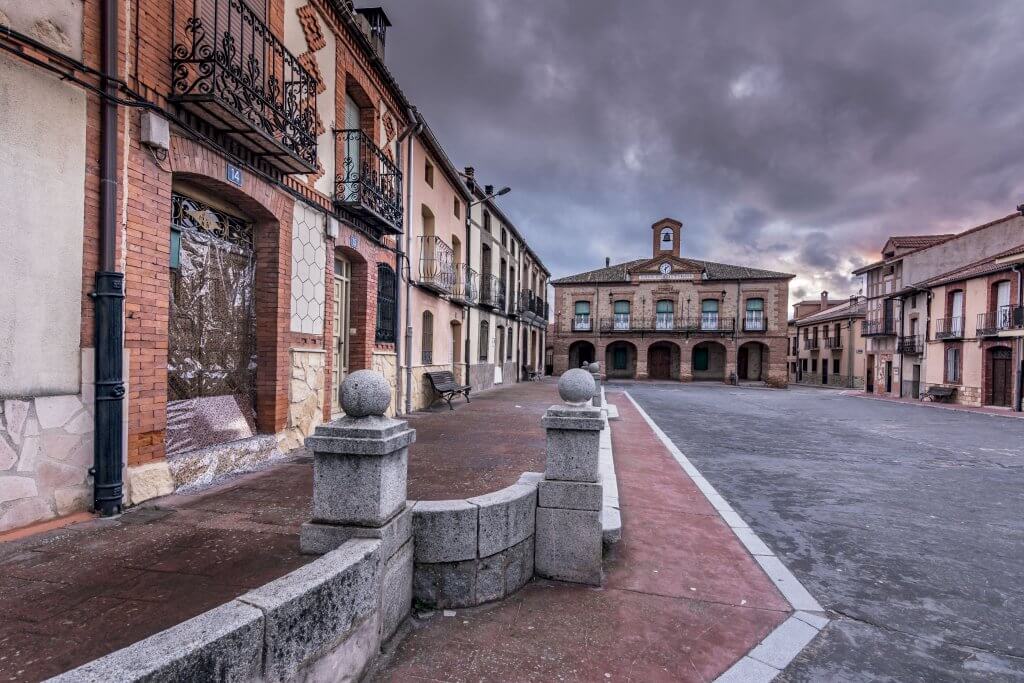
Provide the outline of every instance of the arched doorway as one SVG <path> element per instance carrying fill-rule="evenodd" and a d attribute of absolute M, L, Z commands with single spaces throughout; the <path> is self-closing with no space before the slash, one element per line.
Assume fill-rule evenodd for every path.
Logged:
<path fill-rule="evenodd" d="M 692 351 L 691 366 L 694 381 L 725 381 L 726 349 L 721 343 L 710 341 L 704 341 L 695 345 Z"/>
<path fill-rule="evenodd" d="M 989 348 L 986 352 L 986 363 L 989 378 L 985 401 L 987 405 L 1003 407 L 1010 407 L 1012 400 L 1012 352 L 1010 348 L 1001 346 Z"/>
<path fill-rule="evenodd" d="M 605 361 L 605 373 L 610 378 L 632 378 L 636 377 L 637 351 L 635 345 L 626 341 L 616 341 L 606 346 Z"/>
<path fill-rule="evenodd" d="M 680 349 L 676 344 L 666 341 L 653 343 L 648 349 L 647 356 L 648 378 L 665 380 L 672 379 L 679 380 L 680 358 Z"/>
<path fill-rule="evenodd" d="M 590 363 L 596 361 L 596 351 L 594 346 L 591 342 L 582 340 L 571 343 L 568 352 L 569 360 L 568 365 L 569 369 L 577 368 L 581 367 L 583 363 Z"/>
<path fill-rule="evenodd" d="M 737 357 L 737 378 L 742 381 L 764 381 L 767 376 L 767 370 L 769 349 L 766 345 L 760 342 L 751 341 L 743 344 L 739 347 Z"/>

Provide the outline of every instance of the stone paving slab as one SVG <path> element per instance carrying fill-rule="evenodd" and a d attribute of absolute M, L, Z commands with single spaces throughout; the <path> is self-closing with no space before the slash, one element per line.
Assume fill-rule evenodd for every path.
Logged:
<path fill-rule="evenodd" d="M 600 588 L 537 580 L 506 601 L 476 608 L 419 616 L 408 634 L 374 675 L 377 681 L 431 680 L 436 681 L 510 680 L 515 681 L 583 680 L 592 681 L 708 681 L 725 672 L 790 616 L 789 605 L 713 507 L 667 451 L 630 402 L 609 392 L 609 398 L 618 404 L 620 417 L 611 427 L 623 525 L 622 538 L 606 560 L 604 583 Z"/>

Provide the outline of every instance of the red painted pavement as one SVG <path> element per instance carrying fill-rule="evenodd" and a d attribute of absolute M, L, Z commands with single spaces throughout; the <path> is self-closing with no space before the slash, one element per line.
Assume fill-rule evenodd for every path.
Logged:
<path fill-rule="evenodd" d="M 495 680 L 512 681 L 584 680 L 615 681 L 702 681 L 714 679 L 788 617 L 789 606 L 624 395 L 608 393 L 622 416 L 612 427 L 624 535 L 606 564 L 605 584 L 600 589 L 538 580 L 504 602 L 458 612 L 453 618 L 436 615 L 417 622 L 376 676 L 383 681 L 425 680 L 444 681 Z"/>

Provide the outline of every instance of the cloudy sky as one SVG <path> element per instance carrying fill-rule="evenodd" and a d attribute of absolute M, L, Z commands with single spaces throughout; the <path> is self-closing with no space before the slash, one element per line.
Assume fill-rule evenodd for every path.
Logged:
<path fill-rule="evenodd" d="M 602 266 L 607 255 L 615 262 L 650 255 L 649 224 L 665 215 L 684 221 L 683 255 L 793 272 L 793 296 L 816 295 L 823 287 L 838 297 L 856 292 L 861 285 L 848 271 L 875 258 L 887 235 L 954 231 L 1012 213 L 1024 199 L 1024 5 L 1020 0 L 849 0 L 389 0 L 384 4 L 394 24 L 388 35 L 388 61 L 411 101 L 420 108 L 457 165 L 475 165 L 481 181 L 514 188 L 501 203 L 556 277 Z"/>

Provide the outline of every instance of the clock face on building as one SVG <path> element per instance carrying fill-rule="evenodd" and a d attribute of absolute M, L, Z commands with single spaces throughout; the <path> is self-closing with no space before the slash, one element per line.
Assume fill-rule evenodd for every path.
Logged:
<path fill-rule="evenodd" d="M 669 262 L 665 262 L 660 265 L 659 270 L 661 274 L 666 275 L 670 274 L 672 270 L 672 266 Z"/>

